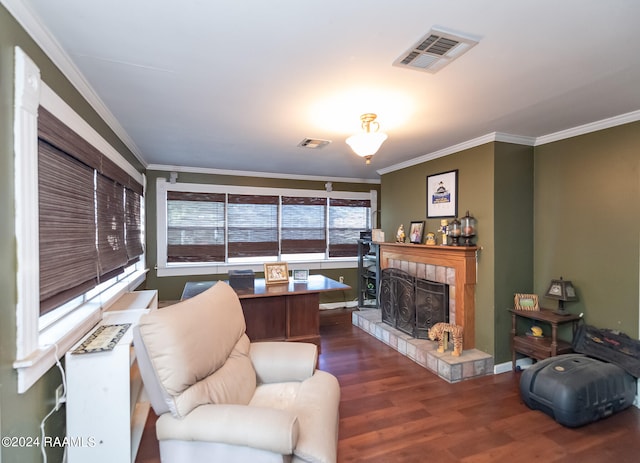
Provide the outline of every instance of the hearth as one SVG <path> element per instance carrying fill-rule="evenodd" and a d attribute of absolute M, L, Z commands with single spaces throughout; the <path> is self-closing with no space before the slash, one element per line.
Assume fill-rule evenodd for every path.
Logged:
<path fill-rule="evenodd" d="M 428 329 L 437 323 L 449 321 L 449 290 L 447 284 L 418 278 L 402 270 L 394 268 L 384 268 L 381 273 L 380 281 L 379 306 L 381 311 L 382 321 L 390 326 L 419 339 L 428 339 Z"/>

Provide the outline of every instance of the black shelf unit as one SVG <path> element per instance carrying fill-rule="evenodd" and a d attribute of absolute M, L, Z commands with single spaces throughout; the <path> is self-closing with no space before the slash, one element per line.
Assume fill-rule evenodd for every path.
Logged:
<path fill-rule="evenodd" d="M 378 308 L 378 299 L 377 294 L 379 286 L 379 279 L 380 269 L 378 252 L 379 248 L 378 244 L 371 242 L 373 241 L 360 239 L 358 242 L 358 306 L 362 308 Z"/>

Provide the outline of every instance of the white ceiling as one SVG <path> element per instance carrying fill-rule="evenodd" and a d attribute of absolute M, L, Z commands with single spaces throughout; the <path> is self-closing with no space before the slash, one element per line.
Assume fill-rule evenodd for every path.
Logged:
<path fill-rule="evenodd" d="M 116 117 L 114 127 L 146 165 L 203 168 L 365 179 L 377 179 L 379 171 L 494 132 L 536 138 L 640 110 L 640 0 L 458 0 L 454 1 L 408 0 L 270 0 L 55 0 L 3 0 L 3 4 L 26 4 L 64 50 L 109 113 Z M 435 25 L 480 38 L 479 44 L 435 75 L 396 67 L 392 63 Z M 344 139 L 360 129 L 359 115 L 366 112 L 377 112 L 379 124 L 389 137 L 369 166 L 351 152 Z M 305 137 L 328 139 L 333 143 L 317 151 L 296 147 Z"/>

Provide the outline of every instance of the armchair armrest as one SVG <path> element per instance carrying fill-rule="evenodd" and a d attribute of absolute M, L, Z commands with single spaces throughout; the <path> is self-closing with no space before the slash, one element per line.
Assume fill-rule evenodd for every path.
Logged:
<path fill-rule="evenodd" d="M 208 404 L 197 407 L 182 419 L 174 418 L 169 412 L 160 416 L 156 424 L 156 432 L 158 440 L 174 440 L 212 442 L 249 447 L 273 452 L 285 455 L 292 454 L 298 440 L 299 426 L 296 415 L 283 410 L 254 407 L 243 405 L 228 405 Z"/>
<path fill-rule="evenodd" d="M 263 384 L 268 383 L 294 381 L 302 381 L 312 376 L 315 370 L 317 362 L 317 346 L 309 343 L 289 342 L 256 342 L 251 344 L 250 351 L 250 357 L 256 373 L 258 382 Z"/>

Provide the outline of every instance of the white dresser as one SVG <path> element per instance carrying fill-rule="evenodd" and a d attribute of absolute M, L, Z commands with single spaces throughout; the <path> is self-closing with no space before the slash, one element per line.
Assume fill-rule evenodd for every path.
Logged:
<path fill-rule="evenodd" d="M 125 293 L 104 312 L 100 325 L 132 323 L 112 351 L 77 354 L 71 353 L 92 334 L 93 330 L 66 354 L 67 396 L 66 405 L 67 437 L 69 441 L 68 463 L 134 462 L 150 406 L 143 389 L 132 343 L 133 326 L 137 323 L 141 315 L 157 308 L 157 290 L 148 290 Z"/>

